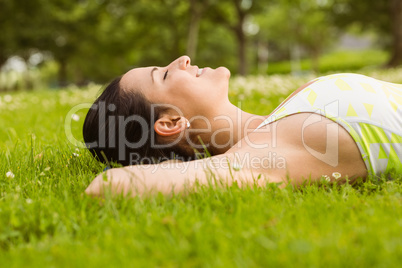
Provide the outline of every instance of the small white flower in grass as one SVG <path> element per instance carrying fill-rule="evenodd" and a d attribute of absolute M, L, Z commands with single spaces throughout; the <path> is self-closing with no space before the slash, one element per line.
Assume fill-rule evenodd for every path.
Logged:
<path fill-rule="evenodd" d="M 322 177 L 325 181 L 330 182 L 331 181 L 330 177 L 326 175 L 322 175 Z"/>
<path fill-rule="evenodd" d="M 9 179 L 11 179 L 15 177 L 14 173 L 13 173 L 10 171 L 9 170 L 6 174 L 6 177 Z"/>
<path fill-rule="evenodd" d="M 335 173 L 332 173 L 332 176 L 337 180 L 341 177 L 341 173 L 337 172 L 333 172 Z"/>
<path fill-rule="evenodd" d="M 79 121 L 80 118 L 79 115 L 75 114 L 72 114 L 71 118 L 73 119 L 71 120 L 78 121 Z"/>
<path fill-rule="evenodd" d="M 10 95 L 5 95 L 4 97 L 4 101 L 7 102 L 11 102 L 12 100 L 12 96 Z"/>
<path fill-rule="evenodd" d="M 27 201 L 26 202 L 27 204 L 31 204 L 33 201 L 33 200 L 29 198 L 25 200 Z"/>
<path fill-rule="evenodd" d="M 76 157 L 79 157 L 80 155 L 76 153 L 74 153 L 72 154 Z"/>
<path fill-rule="evenodd" d="M 239 170 L 243 167 L 239 164 L 240 163 L 234 162 L 232 166 L 235 171 L 241 171 Z"/>

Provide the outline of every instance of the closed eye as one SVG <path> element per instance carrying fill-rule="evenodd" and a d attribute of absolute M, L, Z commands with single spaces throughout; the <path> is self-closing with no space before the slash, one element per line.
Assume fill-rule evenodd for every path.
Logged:
<path fill-rule="evenodd" d="M 165 80 L 167 76 L 168 72 L 167 70 L 164 75 L 163 80 Z"/>

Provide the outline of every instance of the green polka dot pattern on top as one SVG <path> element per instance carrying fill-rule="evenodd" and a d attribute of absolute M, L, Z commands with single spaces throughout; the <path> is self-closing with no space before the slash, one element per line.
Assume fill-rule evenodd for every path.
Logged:
<path fill-rule="evenodd" d="M 392 172 L 402 173 L 402 85 L 385 82 L 361 75 L 355 74 L 336 74 L 318 78 L 311 84 L 287 100 L 268 117 L 258 128 L 268 124 L 286 116 L 302 112 L 310 112 L 319 114 L 333 120 L 343 126 L 350 134 L 357 144 L 370 175 L 379 175 L 383 173 Z"/>

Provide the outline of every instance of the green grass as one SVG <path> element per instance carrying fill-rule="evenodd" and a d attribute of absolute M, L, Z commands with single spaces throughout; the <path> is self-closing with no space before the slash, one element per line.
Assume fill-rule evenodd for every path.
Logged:
<path fill-rule="evenodd" d="M 320 73 L 324 73 L 342 70 L 343 71 L 355 71 L 364 68 L 368 68 L 370 69 L 377 68 L 385 64 L 389 56 L 386 51 L 371 49 L 370 50 L 352 51 L 345 50 L 341 51 L 335 51 L 321 56 L 319 60 L 319 69 Z M 283 61 L 281 62 L 274 62 L 270 63 L 267 72 L 269 74 L 285 74 L 291 72 L 291 63 L 288 61 Z M 312 71 L 312 64 L 310 58 L 300 60 L 300 65 L 301 71 Z"/>
<path fill-rule="evenodd" d="M 393 180 L 375 179 L 355 185 L 313 185 L 297 190 L 290 187 L 279 189 L 273 184 L 264 189 L 253 187 L 241 189 L 235 186 L 223 188 L 200 187 L 197 192 L 169 197 L 159 196 L 143 199 L 106 198 L 102 200 L 92 199 L 82 194 L 87 185 L 104 166 L 93 160 L 87 151 L 67 141 L 64 124 L 68 113 L 74 105 L 92 101 L 99 87 L 92 86 L 85 89 L 71 88 L 63 91 L 47 90 L 0 95 L 0 213 L 0 267 L 99 267 L 256 267 L 298 266 L 309 267 L 397 267 L 402 260 L 402 176 L 394 173 Z M 234 92 L 230 96 L 232 102 L 251 112 L 267 114 L 293 90 L 311 77 L 272 76 L 262 77 L 233 78 L 232 85 Z M 393 82 L 402 82 L 402 68 L 388 71 L 374 71 L 367 74 Z M 75 112 L 81 119 L 72 122 L 71 133 L 78 141 L 82 139 L 81 131 L 85 110 Z M 15 178 L 6 178 L 7 171 L 13 171 Z"/>

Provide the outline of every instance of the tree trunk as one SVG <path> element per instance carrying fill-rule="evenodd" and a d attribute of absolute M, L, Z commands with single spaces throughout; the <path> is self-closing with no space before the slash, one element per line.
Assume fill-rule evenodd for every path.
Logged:
<path fill-rule="evenodd" d="M 197 6 L 196 0 L 190 0 L 190 9 L 191 15 L 190 20 L 188 37 L 187 44 L 187 49 L 186 54 L 193 60 L 195 59 L 196 55 L 197 48 L 198 42 L 198 36 L 200 23 L 203 11 L 203 7 Z"/>
<path fill-rule="evenodd" d="M 64 87 L 67 86 L 67 61 L 64 59 L 59 59 L 58 61 L 59 65 L 58 76 L 58 83 L 60 87 Z"/>
<path fill-rule="evenodd" d="M 238 56 L 239 60 L 238 73 L 241 75 L 245 76 L 247 72 L 246 52 L 246 37 L 242 28 L 238 27 L 236 30 L 236 35 L 238 43 Z"/>
<path fill-rule="evenodd" d="M 269 44 L 265 42 L 263 42 L 257 39 L 255 47 L 256 47 L 256 55 L 257 69 L 258 73 L 262 74 L 266 74 L 266 73 L 268 69 L 269 49 Z"/>
<path fill-rule="evenodd" d="M 246 13 L 242 10 L 241 5 L 241 1 L 235 0 L 235 3 L 238 19 L 237 23 L 234 29 L 236 36 L 238 44 L 238 56 L 239 60 L 238 73 L 243 76 L 246 75 L 247 71 L 246 50 L 246 36 L 244 32 L 243 27 L 245 19 Z"/>
<path fill-rule="evenodd" d="M 392 47 L 392 55 L 388 63 L 387 64 L 388 67 L 394 67 L 399 65 L 402 64 L 402 1 L 400 0 L 391 0 L 390 3 L 390 7 L 391 23 L 393 40 Z"/>
<path fill-rule="evenodd" d="M 301 57 L 300 46 L 296 43 L 290 45 L 290 55 L 291 71 L 292 75 L 299 75 L 301 71 Z"/>
<path fill-rule="evenodd" d="M 312 68 L 315 74 L 318 75 L 320 73 L 320 69 L 319 62 L 320 53 L 318 49 L 312 49 L 311 53 L 312 57 Z"/>
<path fill-rule="evenodd" d="M 8 58 L 9 57 L 7 57 L 3 54 L 1 52 L 1 48 L 0 51 L 0 68 L 3 67 L 3 66 L 6 62 Z"/>

